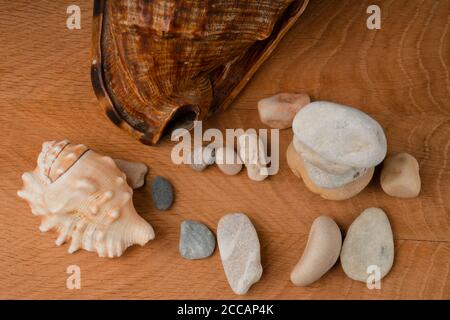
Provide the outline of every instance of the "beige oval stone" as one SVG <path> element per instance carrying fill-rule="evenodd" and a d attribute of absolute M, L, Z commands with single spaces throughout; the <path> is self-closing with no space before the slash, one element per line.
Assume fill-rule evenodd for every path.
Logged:
<path fill-rule="evenodd" d="M 299 110 L 304 106 L 310 103 L 310 98 L 307 94 L 287 93 L 281 93 L 258 101 L 258 110 L 261 122 L 272 128 L 285 129 L 291 127 L 293 119 Z"/>
<path fill-rule="evenodd" d="M 298 286 L 308 286 L 322 277 L 327 271 L 331 269 L 336 262 L 340 254 L 342 241 L 342 238 L 340 230 L 334 220 L 327 216 L 320 216 L 313 221 L 306 246 L 301 258 L 292 271 L 290 276 L 292 283 Z"/>
<path fill-rule="evenodd" d="M 382 189 L 390 196 L 404 198 L 413 198 L 419 195 L 421 188 L 421 181 L 419 171 L 419 165 L 417 160 L 411 155 L 407 153 L 402 153 L 390 156 L 385 159 L 381 173 L 381 178 L 380 180 Z"/>
<path fill-rule="evenodd" d="M 374 168 L 369 168 L 365 174 L 358 179 L 351 182 L 341 187 L 333 189 L 325 188 L 321 188 L 314 184 L 308 175 L 305 169 L 303 159 L 295 150 L 292 143 L 288 147 L 286 156 L 288 165 L 293 173 L 298 177 L 302 178 L 305 185 L 311 192 L 315 193 L 328 200 L 346 200 L 360 193 L 370 182 L 374 173 Z"/>
<path fill-rule="evenodd" d="M 389 220 L 384 211 L 379 208 L 368 208 L 361 213 L 354 221 L 349 228 L 343 243 L 340 258 L 343 269 L 347 276 L 354 280 L 365 282 L 371 277 L 379 275 L 379 281 L 390 272 L 394 259 L 394 246 L 393 235 Z"/>
<path fill-rule="evenodd" d="M 238 154 L 232 149 L 228 147 L 220 147 L 216 149 L 216 158 L 215 160 L 217 165 L 222 172 L 228 175 L 236 175 L 241 171 L 242 167 L 242 162 Z"/>

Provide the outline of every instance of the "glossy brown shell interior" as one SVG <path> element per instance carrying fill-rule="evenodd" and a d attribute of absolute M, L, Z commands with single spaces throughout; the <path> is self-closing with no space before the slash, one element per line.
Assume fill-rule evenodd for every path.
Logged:
<path fill-rule="evenodd" d="M 94 8 L 94 26 L 91 76 L 95 93 L 108 116 L 114 123 L 130 132 L 144 143 L 155 144 L 165 134 L 176 128 L 190 128 L 195 120 L 203 120 L 217 111 L 227 108 L 262 63 L 273 50 L 279 41 L 305 9 L 308 0 L 224 0 L 202 1 L 195 0 L 181 1 L 146 1 L 142 0 L 114 1 L 96 0 Z"/>

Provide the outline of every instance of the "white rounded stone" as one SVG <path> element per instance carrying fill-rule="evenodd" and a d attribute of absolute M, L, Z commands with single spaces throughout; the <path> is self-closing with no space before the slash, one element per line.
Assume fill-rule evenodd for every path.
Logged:
<path fill-rule="evenodd" d="M 379 123 L 363 112 L 354 108 L 330 102 L 322 101 L 317 101 L 309 104 L 301 109 L 294 118 L 292 127 L 295 137 L 326 160 L 340 164 L 361 168 L 367 168 L 375 166 L 384 160 L 387 149 L 387 144 L 385 135 L 383 130 Z"/>

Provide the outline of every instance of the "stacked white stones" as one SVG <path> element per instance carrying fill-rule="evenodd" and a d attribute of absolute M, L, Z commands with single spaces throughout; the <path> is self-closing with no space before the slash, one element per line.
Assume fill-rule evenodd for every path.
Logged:
<path fill-rule="evenodd" d="M 386 155 L 387 149 L 387 141 L 383 130 L 377 121 L 361 111 L 354 108 L 330 102 L 318 101 L 309 104 L 304 107 L 296 114 L 292 125 L 294 136 L 292 144 L 288 148 L 287 157 L 288 163 L 294 173 L 301 176 L 306 185 L 312 192 L 320 194 L 324 198 L 332 200 L 342 200 L 350 198 L 357 194 L 365 188 L 372 178 L 375 166 L 382 162 Z"/>

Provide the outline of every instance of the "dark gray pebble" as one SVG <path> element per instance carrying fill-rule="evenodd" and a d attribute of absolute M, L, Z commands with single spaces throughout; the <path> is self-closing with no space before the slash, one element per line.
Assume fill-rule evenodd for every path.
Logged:
<path fill-rule="evenodd" d="M 174 197 L 173 190 L 172 186 L 169 181 L 164 178 L 160 176 L 155 176 L 157 177 L 153 178 L 151 187 L 152 193 L 153 205 L 156 209 L 161 210 L 168 210 L 171 206 L 173 202 Z"/>

